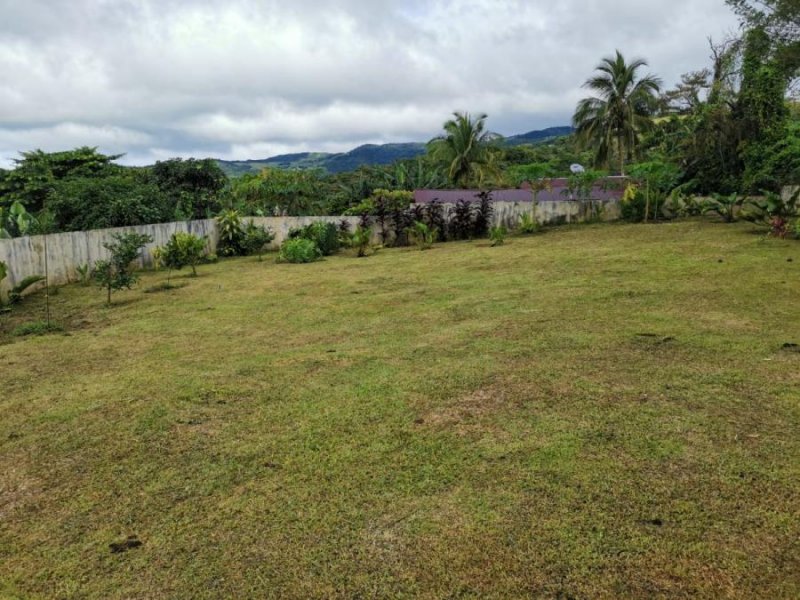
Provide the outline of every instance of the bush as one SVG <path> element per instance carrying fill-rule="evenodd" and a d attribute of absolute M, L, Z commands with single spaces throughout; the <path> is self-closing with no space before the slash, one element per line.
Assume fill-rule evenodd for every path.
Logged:
<path fill-rule="evenodd" d="M 488 234 L 494 211 L 491 192 L 483 191 L 478 194 L 479 198 L 479 202 L 474 212 L 474 235 L 477 237 L 482 237 Z"/>
<path fill-rule="evenodd" d="M 645 214 L 647 202 L 644 194 L 635 186 L 630 185 L 625 191 L 620 205 L 621 219 L 631 222 L 643 222 L 645 219 Z"/>
<path fill-rule="evenodd" d="M 425 206 L 425 223 L 430 231 L 437 231 L 437 236 L 441 235 L 442 241 L 446 241 L 446 221 L 442 204 L 437 200 L 435 199 Z M 416 222 L 411 228 L 416 228 Z"/>
<path fill-rule="evenodd" d="M 499 246 L 504 244 L 507 234 L 507 229 L 503 226 L 494 226 L 490 229 L 490 233 L 491 247 Z"/>
<path fill-rule="evenodd" d="M 701 210 L 703 214 L 714 213 L 721 217 L 726 223 L 731 223 L 737 220 L 738 214 L 745 201 L 745 197 L 734 193 L 727 196 L 717 194 L 713 194 L 711 198 L 702 203 Z"/>
<path fill-rule="evenodd" d="M 335 224 L 326 222 L 318 221 L 303 227 L 300 233 L 300 237 L 313 241 L 324 256 L 329 256 L 338 252 L 340 248 L 339 233 Z"/>
<path fill-rule="evenodd" d="M 89 285 L 91 279 L 92 273 L 91 266 L 87 263 L 85 263 L 76 267 L 80 284 L 85 286 Z"/>
<path fill-rule="evenodd" d="M 518 226 L 518 232 L 523 235 L 527 235 L 537 233 L 542 229 L 540 224 L 531 213 L 525 212 L 520 215 Z"/>
<path fill-rule="evenodd" d="M 417 220 L 409 230 L 409 234 L 415 241 L 420 250 L 426 250 L 431 248 L 436 240 L 438 235 L 438 229 L 431 229 L 427 224 Z"/>
<path fill-rule="evenodd" d="M 189 233 L 181 232 L 177 232 L 171 236 L 167 244 L 160 250 L 159 254 L 160 262 L 170 270 L 174 269 L 179 270 L 186 266 L 192 267 L 192 276 L 197 276 L 196 267 L 203 259 L 206 253 L 206 239 L 202 238 Z"/>
<path fill-rule="evenodd" d="M 288 239 L 282 244 L 278 258 L 278 262 L 299 263 L 310 263 L 321 259 L 322 253 L 315 243 L 311 240 L 300 237 Z"/>
<path fill-rule="evenodd" d="M 358 257 L 365 257 L 370 247 L 372 235 L 372 231 L 370 227 L 364 227 L 358 225 L 354 233 L 351 235 L 350 242 L 351 247 L 356 248 Z"/>
<path fill-rule="evenodd" d="M 241 245 L 248 255 L 258 255 L 259 260 L 262 260 L 262 256 L 266 246 L 274 240 L 275 236 L 273 232 L 268 228 L 260 227 L 250 221 L 244 230 L 244 237 Z"/>
<path fill-rule="evenodd" d="M 461 199 L 457 202 L 452 212 L 452 216 L 450 223 L 451 238 L 458 240 L 470 238 L 474 230 L 473 217 L 473 209 L 472 204 L 468 201 Z"/>
<path fill-rule="evenodd" d="M 337 229 L 338 233 L 338 237 L 340 245 L 347 245 L 349 242 L 351 237 L 350 226 L 350 222 L 346 219 L 341 219 L 338 225 Z"/>

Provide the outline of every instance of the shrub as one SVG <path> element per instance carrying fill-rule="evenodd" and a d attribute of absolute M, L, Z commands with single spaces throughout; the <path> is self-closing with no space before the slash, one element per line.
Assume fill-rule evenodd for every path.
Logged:
<path fill-rule="evenodd" d="M 218 253 L 223 256 L 238 256 L 244 254 L 243 244 L 245 235 L 240 215 L 237 210 L 226 210 L 217 217 L 217 221 L 219 230 L 219 239 L 217 249 Z"/>
<path fill-rule="evenodd" d="M 82 265 L 77 266 L 76 269 L 80 283 L 85 286 L 89 284 L 92 276 L 92 271 L 90 265 L 87 263 Z"/>
<path fill-rule="evenodd" d="M 779 216 L 775 216 L 770 219 L 769 224 L 770 230 L 769 235 L 776 238 L 784 239 L 789 233 L 789 222 L 786 218 Z"/>
<path fill-rule="evenodd" d="M 415 241 L 419 249 L 422 250 L 430 249 L 433 245 L 438 235 L 438 230 L 430 228 L 427 224 L 417 220 L 409 230 L 409 234 Z"/>
<path fill-rule="evenodd" d="M 107 290 L 107 305 L 111 305 L 111 292 L 125 288 L 130 289 L 139 279 L 132 266 L 133 261 L 139 258 L 142 247 L 152 241 L 152 237 L 142 234 L 128 233 L 112 235 L 114 241 L 103 245 L 111 254 L 110 259 L 98 261 L 95 265 L 94 278 L 99 286 Z"/>
<path fill-rule="evenodd" d="M 271 243 L 275 237 L 274 233 L 269 228 L 259 227 L 250 221 L 244 230 L 244 238 L 241 245 L 248 255 L 257 255 L 261 262 L 263 253 L 267 245 Z"/>
<path fill-rule="evenodd" d="M 472 204 L 467 200 L 459 199 L 453 209 L 452 216 L 450 223 L 451 239 L 469 239 L 474 229 L 473 220 L 473 209 Z"/>
<path fill-rule="evenodd" d="M 317 246 L 324 256 L 329 256 L 339 251 L 340 247 L 338 232 L 336 225 L 332 223 L 317 221 L 302 228 L 301 237 L 313 241 Z"/>
<path fill-rule="evenodd" d="M 356 248 L 358 257 L 365 257 L 370 247 L 372 235 L 372 231 L 370 227 L 363 227 L 359 224 L 351 236 L 350 243 L 351 247 Z"/>
<path fill-rule="evenodd" d="M 525 212 L 520 215 L 518 226 L 518 232 L 523 235 L 527 235 L 537 233 L 542 229 L 540 224 L 531 213 Z"/>
<path fill-rule="evenodd" d="M 179 270 L 186 266 L 190 266 L 192 270 L 192 276 L 197 276 L 196 267 L 202 260 L 206 253 L 206 240 L 190 233 L 180 232 L 176 232 L 171 237 L 167 244 L 159 252 L 161 261 L 167 268 Z"/>
<path fill-rule="evenodd" d="M 438 200 L 434 200 L 427 204 L 425 210 L 425 220 L 424 222 L 428 227 L 430 231 L 436 231 L 437 235 L 441 235 L 442 241 L 446 241 L 445 235 L 446 231 L 446 223 L 443 206 Z M 411 227 L 416 229 L 416 224 Z"/>
<path fill-rule="evenodd" d="M 625 191 L 620 206 L 621 219 L 631 222 L 644 222 L 647 208 L 647 202 L 645 196 L 637 186 L 630 184 Z"/>
<path fill-rule="evenodd" d="M 703 214 L 714 213 L 720 216 L 726 223 L 731 223 L 737 220 L 738 213 L 745 201 L 745 197 L 735 193 L 726 196 L 715 194 L 701 204 L 701 211 Z"/>
<path fill-rule="evenodd" d="M 337 226 L 338 236 L 340 246 L 349 244 L 351 236 L 350 228 L 351 230 L 350 222 L 346 219 L 341 219 Z"/>
<path fill-rule="evenodd" d="M 669 218 L 698 216 L 702 214 L 703 204 L 693 196 L 688 196 L 676 191 L 670 195 L 669 199 L 665 204 L 664 208 Z"/>
<path fill-rule="evenodd" d="M 321 259 L 322 254 L 314 241 L 305 238 L 298 237 L 288 239 L 282 244 L 278 258 L 278 262 L 299 263 L 310 263 Z"/>
<path fill-rule="evenodd" d="M 742 217 L 751 221 L 773 227 L 773 222 L 776 218 L 787 220 L 797 215 L 800 208 L 800 187 L 795 193 L 790 196 L 785 198 L 779 194 L 771 192 L 766 192 L 763 200 L 754 200 L 749 203 L 749 210 L 743 212 Z"/>
<path fill-rule="evenodd" d="M 483 191 L 478 194 L 479 198 L 479 202 L 474 212 L 474 235 L 477 237 L 483 237 L 488 234 L 494 211 L 491 192 Z"/>
<path fill-rule="evenodd" d="M 491 246 L 499 246 L 505 244 L 505 239 L 507 235 L 507 229 L 503 225 L 499 226 L 493 226 L 490 230 L 490 234 Z"/>

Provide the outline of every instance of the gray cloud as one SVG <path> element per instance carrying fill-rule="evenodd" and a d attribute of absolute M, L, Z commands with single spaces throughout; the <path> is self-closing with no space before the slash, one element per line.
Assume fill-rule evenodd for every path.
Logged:
<path fill-rule="evenodd" d="M 456 109 L 488 112 L 491 128 L 506 135 L 568 122 L 584 81 L 601 57 L 618 48 L 628 56 L 642 56 L 669 85 L 683 72 L 705 66 L 708 53 L 706 36 L 719 37 L 736 28 L 736 20 L 722 0 L 621 1 L 569 0 L 558 2 L 511 0 L 298 0 L 287 2 L 248 0 L 209 1 L 141 0 L 0 0 L 0 161 L 7 162 L 17 151 L 37 148 L 56 150 L 86 143 L 114 153 L 127 152 L 126 162 L 138 164 L 172 156 L 216 156 L 226 158 L 255 158 L 281 152 L 312 150 L 343 150 L 365 142 L 424 140 L 436 134 L 449 113 Z"/>

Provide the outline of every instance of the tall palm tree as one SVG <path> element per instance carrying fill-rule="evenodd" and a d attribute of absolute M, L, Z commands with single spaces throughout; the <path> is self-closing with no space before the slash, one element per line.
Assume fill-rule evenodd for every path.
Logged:
<path fill-rule="evenodd" d="M 597 68 L 598 74 L 585 81 L 584 86 L 596 94 L 579 102 L 573 117 L 573 122 L 578 138 L 583 144 L 593 147 L 596 152 L 596 163 L 608 165 L 613 155 L 619 160 L 620 173 L 624 175 L 625 161 L 634 157 L 640 133 L 652 125 L 652 110 L 661 86 L 661 79 L 649 74 L 639 79 L 637 71 L 648 64 L 643 60 L 637 59 L 628 64 L 617 49 L 615 57 L 605 57 Z"/>
<path fill-rule="evenodd" d="M 469 113 L 453 112 L 454 118 L 444 123 L 444 134 L 431 140 L 428 145 L 428 149 L 433 159 L 443 165 L 450 183 L 462 187 L 476 184 L 480 186 L 486 179 L 497 172 L 494 143 L 499 136 L 486 130 L 487 114 L 481 114 L 473 118 Z"/>

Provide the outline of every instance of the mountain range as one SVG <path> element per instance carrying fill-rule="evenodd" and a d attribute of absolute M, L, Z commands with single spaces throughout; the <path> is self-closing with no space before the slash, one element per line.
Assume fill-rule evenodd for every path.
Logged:
<path fill-rule="evenodd" d="M 257 172 L 267 167 L 283 168 L 320 169 L 329 173 L 338 173 L 356 169 L 361 166 L 388 165 L 398 160 L 414 158 L 425 153 L 426 143 L 406 143 L 366 144 L 344 153 L 307 152 L 281 155 L 263 159 L 236 161 L 218 160 L 219 165 L 230 176 L 238 176 L 246 173 Z M 544 143 L 553 139 L 571 134 L 573 129 L 567 126 L 562 126 L 533 131 L 503 138 L 503 144 L 510 146 Z"/>

